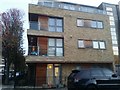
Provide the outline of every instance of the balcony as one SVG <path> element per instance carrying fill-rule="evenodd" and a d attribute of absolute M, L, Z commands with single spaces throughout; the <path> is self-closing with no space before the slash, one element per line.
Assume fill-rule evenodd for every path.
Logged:
<path fill-rule="evenodd" d="M 29 46 L 29 50 L 28 54 L 30 55 L 37 56 L 47 56 L 47 50 L 45 49 L 40 49 L 39 46 Z"/>
<path fill-rule="evenodd" d="M 106 11 L 93 7 L 83 5 L 77 4 L 68 3 L 64 2 L 50 1 L 46 1 L 42 2 L 38 2 L 38 5 L 41 6 L 49 7 L 63 9 L 73 11 L 84 12 L 98 14 L 102 14 L 106 15 Z"/>
<path fill-rule="evenodd" d="M 40 23 L 39 23 L 36 21 L 30 21 L 30 29 L 36 30 L 40 30 Z"/>
<path fill-rule="evenodd" d="M 47 49 L 42 49 L 38 46 L 29 46 L 29 48 L 28 55 L 37 56 L 61 56 L 59 57 L 63 56 L 63 51 L 60 50 L 63 48 L 56 48 L 58 49 L 52 48 L 48 48 L 50 49 L 45 48 Z"/>
<path fill-rule="evenodd" d="M 31 21 L 29 22 L 30 28 L 30 29 L 37 30 L 48 31 L 48 27 L 41 24 L 40 23 L 40 22 L 35 21 Z"/>

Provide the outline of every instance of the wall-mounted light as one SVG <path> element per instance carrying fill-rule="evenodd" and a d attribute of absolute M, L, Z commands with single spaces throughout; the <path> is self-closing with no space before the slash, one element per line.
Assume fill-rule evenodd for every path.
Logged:
<path fill-rule="evenodd" d="M 50 65 L 47 67 L 50 69 L 53 67 Z"/>
<path fill-rule="evenodd" d="M 72 38 L 72 35 L 70 35 L 70 38 Z"/>

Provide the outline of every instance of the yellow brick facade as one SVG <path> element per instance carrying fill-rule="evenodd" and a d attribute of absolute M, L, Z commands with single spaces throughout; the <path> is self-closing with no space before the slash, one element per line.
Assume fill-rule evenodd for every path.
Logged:
<path fill-rule="evenodd" d="M 103 62 L 111 62 L 113 61 L 113 57 L 112 48 L 110 32 L 109 27 L 109 20 L 107 16 L 106 15 L 94 14 L 86 13 L 82 12 L 78 12 L 65 10 L 53 8 L 49 8 L 35 5 L 29 5 L 29 13 L 32 13 L 37 14 L 50 16 L 55 17 L 59 17 L 63 18 L 64 26 L 63 24 L 64 32 L 60 33 L 56 32 L 52 33 L 54 32 L 37 31 L 33 30 L 28 30 L 28 35 L 46 36 L 59 37 L 63 37 L 64 39 L 64 58 L 63 56 L 62 60 L 69 61 L 73 61 L 90 62 L 94 61 Z M 95 40 L 104 40 L 106 43 L 106 50 L 96 50 L 92 48 L 79 49 L 78 46 L 78 39 Z M 77 27 L 77 18 L 80 18 L 94 20 L 98 20 L 103 21 L 104 25 L 104 28 L 102 29 L 95 29 L 91 28 Z M 37 56 L 36 58 L 38 58 Z"/>
<path fill-rule="evenodd" d="M 114 58 L 113 56 L 112 49 L 112 45 L 109 24 L 109 19 L 107 15 L 104 15 L 81 12 L 66 10 L 55 8 L 46 7 L 37 5 L 34 5 L 30 4 L 29 7 L 29 13 L 33 14 L 42 15 L 50 17 L 59 17 L 63 19 L 63 28 L 64 32 L 53 32 L 38 30 L 34 30 L 28 29 L 27 33 L 28 35 L 41 36 L 59 38 L 63 38 L 64 42 L 64 56 L 62 57 L 54 57 L 44 56 L 46 57 L 40 56 L 27 56 L 26 58 L 26 62 L 36 64 L 36 63 L 40 64 L 37 66 L 39 66 L 42 64 L 46 64 L 46 66 L 49 64 L 53 64 L 54 67 L 54 64 L 60 64 L 61 66 L 61 76 L 62 76 L 61 80 L 62 84 L 66 84 L 67 80 L 66 82 L 68 76 L 72 70 L 78 68 L 76 67 L 80 66 L 80 68 L 95 66 L 100 66 L 112 68 Z M 102 40 L 106 42 L 106 48 L 105 50 L 101 50 L 90 48 L 78 48 L 78 39 L 89 40 Z M 77 19 L 80 18 L 88 20 L 94 20 L 103 21 L 104 27 L 103 29 L 98 29 L 82 27 L 78 27 L 77 24 Z M 46 69 L 47 71 L 47 68 Z M 47 81 L 46 82 L 47 84 Z"/>

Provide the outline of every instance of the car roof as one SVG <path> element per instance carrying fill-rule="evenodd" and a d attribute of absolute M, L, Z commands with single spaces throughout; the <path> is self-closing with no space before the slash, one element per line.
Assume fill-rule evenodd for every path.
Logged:
<path fill-rule="evenodd" d="M 95 67 L 97 68 L 84 68 L 77 70 L 79 69 L 76 69 L 72 70 L 72 73 L 75 73 L 86 70 L 111 70 L 107 68 Z"/>

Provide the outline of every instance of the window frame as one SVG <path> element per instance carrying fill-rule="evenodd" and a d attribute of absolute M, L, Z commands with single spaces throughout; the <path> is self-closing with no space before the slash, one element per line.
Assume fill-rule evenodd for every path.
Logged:
<path fill-rule="evenodd" d="M 103 29 L 104 28 L 103 21 L 97 21 L 97 28 L 99 29 Z M 100 22 L 102 26 L 99 26 Z M 98 23 L 99 23 L 99 24 L 98 25 Z"/>
<path fill-rule="evenodd" d="M 78 39 L 78 44 L 78 48 L 85 48 L 85 43 L 83 39 Z M 82 43 L 82 45 L 79 45 L 80 44 Z M 81 41 L 81 42 L 80 43 L 80 41 Z"/>
<path fill-rule="evenodd" d="M 49 55 L 49 50 L 48 52 L 48 56 L 57 56 L 58 54 L 57 53 L 57 49 L 60 48 L 62 49 L 62 55 L 61 53 L 60 57 L 64 56 L 64 51 L 63 42 L 63 38 L 48 38 L 48 51 L 50 48 L 54 48 L 55 49 L 54 54 L 55 55 Z M 54 39 L 55 43 L 55 45 L 53 46 L 49 46 L 49 41 L 50 39 Z M 57 40 L 58 40 L 61 39 L 62 41 L 62 45 L 61 46 L 57 46 Z"/>
<path fill-rule="evenodd" d="M 63 27 L 63 19 L 62 18 L 50 17 L 49 16 L 48 23 L 48 31 L 50 32 L 64 32 Z M 56 25 L 52 25 L 50 22 L 50 19 L 53 19 L 54 20 L 54 24 Z M 61 20 L 61 25 L 58 24 L 58 20 Z M 54 31 L 53 31 L 49 28 L 54 28 Z M 62 30 L 60 31 L 58 29 L 58 28 Z"/>
<path fill-rule="evenodd" d="M 113 8 L 111 7 L 106 7 L 106 11 L 113 11 Z"/>
<path fill-rule="evenodd" d="M 104 50 L 106 49 L 106 42 L 102 40 L 94 40 L 91 42 L 95 43 L 93 42 L 97 42 L 97 46 L 99 47 L 95 48 L 94 45 L 93 43 L 93 49 L 97 49 Z M 100 44 L 102 41 L 104 44 L 104 48 L 102 48 Z"/>
<path fill-rule="evenodd" d="M 77 20 L 77 26 L 80 27 L 84 27 L 84 20 L 79 18 Z M 80 20 L 80 24 L 79 22 Z"/>
<path fill-rule="evenodd" d="M 90 28 L 99 29 L 103 29 L 104 27 L 104 25 L 103 21 L 98 20 L 94 20 L 88 19 L 77 18 L 77 22 L 76 20 L 77 24 L 77 27 L 81 27 Z M 100 27 L 99 25 L 100 23 Z"/>
<path fill-rule="evenodd" d="M 103 50 L 106 49 L 106 45 L 105 41 L 99 41 L 99 48 Z M 101 43 L 103 43 L 104 47 L 101 46 Z"/>
<path fill-rule="evenodd" d="M 93 49 L 99 49 L 99 42 L 97 40 L 93 40 L 92 42 L 93 46 Z M 96 44 L 94 48 L 94 43 L 98 44 L 97 45 L 96 47 Z"/>

